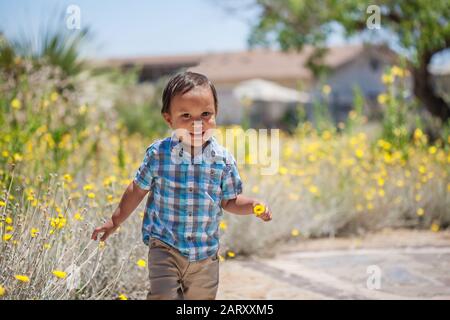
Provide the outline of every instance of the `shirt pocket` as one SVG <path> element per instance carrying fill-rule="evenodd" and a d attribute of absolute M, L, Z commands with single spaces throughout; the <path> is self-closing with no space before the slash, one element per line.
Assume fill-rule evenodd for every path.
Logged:
<path fill-rule="evenodd" d="M 216 187 L 220 187 L 221 178 L 222 174 L 223 171 L 221 167 L 216 167 L 210 167 L 206 169 L 206 183 L 210 185 L 212 184 L 213 185 Z"/>
<path fill-rule="evenodd" d="M 219 205 L 220 203 L 222 191 L 221 188 L 221 183 L 222 179 L 223 171 L 225 167 L 225 163 L 215 163 L 211 165 L 204 168 L 203 185 L 204 187 L 202 191 L 207 201 L 211 202 L 211 204 L 215 205 Z"/>
<path fill-rule="evenodd" d="M 203 168 L 203 180 L 206 185 L 215 189 L 220 189 L 221 182 L 224 171 L 226 167 L 226 166 L 225 162 L 221 161 L 220 162 L 216 162 L 212 164 L 208 165 Z"/>

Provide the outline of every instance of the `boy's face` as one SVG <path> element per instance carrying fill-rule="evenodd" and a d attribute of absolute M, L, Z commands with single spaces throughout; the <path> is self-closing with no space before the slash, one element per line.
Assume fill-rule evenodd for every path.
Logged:
<path fill-rule="evenodd" d="M 209 86 L 204 86 L 200 87 L 196 87 L 186 93 L 177 95 L 171 98 L 170 113 L 163 113 L 164 119 L 183 141 L 185 143 L 192 146 L 200 146 L 209 139 L 213 132 L 211 129 L 215 129 L 216 125 L 215 116 L 215 107 L 213 94 Z"/>

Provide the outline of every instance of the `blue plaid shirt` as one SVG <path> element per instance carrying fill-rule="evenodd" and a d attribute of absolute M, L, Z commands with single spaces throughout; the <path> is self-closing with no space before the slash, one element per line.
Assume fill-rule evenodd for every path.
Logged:
<path fill-rule="evenodd" d="M 134 181 L 140 188 L 151 191 L 147 200 L 142 227 L 143 241 L 147 246 L 151 237 L 157 238 L 176 248 L 191 261 L 199 261 L 215 255 L 219 249 L 219 224 L 223 214 L 220 200 L 236 198 L 238 194 L 242 193 L 242 184 L 233 155 L 220 145 L 214 137 L 209 138 L 202 147 L 202 151 L 192 158 L 189 150 L 173 136 L 158 140 L 148 147 L 143 161 L 135 175 Z"/>

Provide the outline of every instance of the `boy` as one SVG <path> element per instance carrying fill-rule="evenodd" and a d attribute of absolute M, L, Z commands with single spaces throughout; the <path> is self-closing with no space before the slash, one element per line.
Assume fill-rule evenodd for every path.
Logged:
<path fill-rule="evenodd" d="M 272 218 L 271 212 L 265 204 L 242 195 L 242 185 L 234 158 L 223 146 L 219 145 L 211 133 L 216 126 L 215 117 L 218 110 L 217 94 L 215 88 L 205 75 L 191 72 L 185 72 L 172 77 L 163 92 L 161 113 L 167 123 L 174 131 L 171 136 L 153 143 L 148 147 L 143 161 L 136 173 L 133 181 L 127 188 L 111 219 L 93 232 L 92 239 L 97 240 L 98 233 L 104 233 L 100 240 L 104 241 L 120 226 L 135 209 L 147 193 L 151 190 L 147 201 L 142 229 L 144 243 L 149 246 L 149 270 L 150 288 L 147 299 L 215 299 L 218 287 L 219 275 L 219 232 L 218 228 L 223 209 L 229 212 L 241 215 L 253 214 L 254 207 L 263 208 L 260 218 L 269 222 Z"/>

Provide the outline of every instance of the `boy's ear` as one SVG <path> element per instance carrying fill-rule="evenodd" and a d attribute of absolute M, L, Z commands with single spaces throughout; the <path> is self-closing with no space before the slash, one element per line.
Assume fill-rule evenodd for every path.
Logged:
<path fill-rule="evenodd" d="M 162 114 L 164 119 L 169 126 L 172 127 L 172 124 L 171 117 L 169 113 L 164 113 Z"/>

